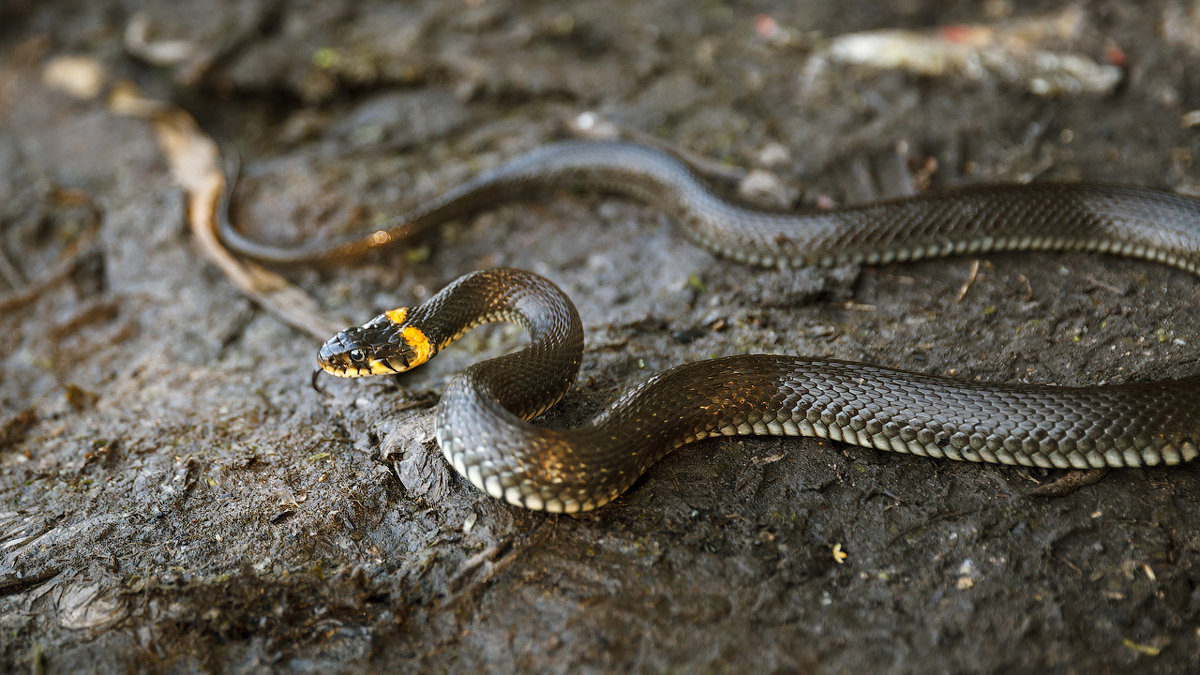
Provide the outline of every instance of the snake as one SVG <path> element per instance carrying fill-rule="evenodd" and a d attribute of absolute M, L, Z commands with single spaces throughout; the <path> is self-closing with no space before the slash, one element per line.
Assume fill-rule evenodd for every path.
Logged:
<path fill-rule="evenodd" d="M 500 321 L 520 323 L 530 336 L 526 348 L 472 365 L 450 379 L 435 409 L 435 436 L 444 456 L 458 473 L 486 494 L 529 509 L 568 514 L 598 508 L 623 494 L 658 460 L 680 446 L 711 436 L 762 435 L 818 437 L 864 447 L 934 458 L 1061 469 L 1177 465 L 1200 454 L 1200 377 L 1079 387 L 966 381 L 837 359 L 772 354 L 742 354 L 684 364 L 661 372 L 623 395 L 589 424 L 567 429 L 547 429 L 531 421 L 561 400 L 578 375 L 584 346 L 582 322 L 571 300 L 551 281 L 527 271 L 495 267 L 463 275 L 417 307 L 395 309 L 333 335 L 318 351 L 318 371 L 345 378 L 400 373 L 421 365 L 475 326 Z M 778 268 L 902 262 L 930 257 L 1021 250 L 1089 251 L 1145 259 L 1200 274 L 1200 200 L 1169 192 L 1129 186 L 1081 183 L 987 184 L 825 210 L 777 212 L 740 204 L 721 196 L 690 164 L 668 150 L 624 141 L 566 141 L 543 146 L 463 182 L 366 236 L 296 247 L 261 244 L 222 225 L 223 240 L 236 252 L 270 263 L 338 260 L 407 240 L 436 225 L 496 204 L 561 189 L 614 193 L 650 203 L 671 215 L 689 239 L 716 254 L 745 264 Z"/>

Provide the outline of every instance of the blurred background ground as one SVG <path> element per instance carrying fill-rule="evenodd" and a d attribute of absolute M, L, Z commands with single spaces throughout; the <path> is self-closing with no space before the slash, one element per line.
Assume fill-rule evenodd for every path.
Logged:
<path fill-rule="evenodd" d="M 0 291 L 0 670 L 356 671 L 401 669 L 887 671 L 1186 671 L 1200 659 L 1196 468 L 1121 470 L 1054 500 L 1027 494 L 1061 473 L 930 461 L 812 440 L 714 439 L 675 453 L 614 504 L 578 518 L 525 512 L 486 498 L 447 469 L 431 438 L 430 404 L 447 377 L 468 362 L 520 343 L 513 330 L 484 331 L 403 380 L 329 383 L 332 401 L 307 386 L 317 343 L 258 309 L 198 254 L 185 225 L 184 202 L 147 122 L 114 114 L 104 105 L 106 88 L 123 79 L 186 110 L 243 157 L 243 178 L 234 216 L 253 237 L 285 243 L 364 229 L 484 168 L 597 121 L 713 160 L 763 204 L 809 208 L 985 181 L 1096 180 L 1199 193 L 1200 3 L 1192 2 L 672 2 L 159 2 L 9 2 L 0 7 Z M 552 278 L 577 301 L 589 335 L 580 384 L 545 423 L 575 425 L 654 372 L 685 361 L 741 352 L 820 354 L 972 379 L 1084 385 L 1196 374 L 1200 350 L 1195 279 L 1151 264 L 1087 255 L 1011 254 L 876 267 L 781 273 L 745 268 L 690 246 L 661 213 L 637 203 L 597 196 L 550 194 L 451 224 L 413 246 L 342 268 L 281 270 L 333 314 L 358 323 L 383 309 L 419 301 L 462 273 L 492 264 L 527 268 Z M 84 194 L 101 214 L 94 241 Z"/>

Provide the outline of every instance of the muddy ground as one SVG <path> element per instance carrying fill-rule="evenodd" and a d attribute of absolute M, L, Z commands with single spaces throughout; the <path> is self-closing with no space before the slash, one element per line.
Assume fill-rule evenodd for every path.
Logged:
<path fill-rule="evenodd" d="M 835 38 L 856 31 L 903 27 L 933 38 L 937 26 L 1053 25 L 1072 9 L 1060 2 L 666 2 L 247 2 L 157 3 L 141 14 L 120 0 L 5 3 L 0 10 L 0 247 L 9 264 L 0 354 L 0 670 L 299 671 L 429 670 L 882 672 L 1186 671 L 1200 660 L 1200 507 L 1196 467 L 1118 470 L 1055 499 L 1029 493 L 1066 472 L 939 462 L 811 440 L 706 440 L 666 458 L 618 502 L 578 518 L 527 512 L 483 496 L 446 466 L 431 438 L 431 404 L 447 377 L 465 364 L 521 342 L 511 329 L 479 332 L 417 374 L 389 381 L 328 382 L 329 400 L 307 386 L 317 342 L 255 307 L 198 254 L 185 226 L 184 203 L 147 122 L 110 113 L 100 97 L 77 99 L 46 83 L 45 68 L 56 56 L 82 56 L 193 113 L 213 135 L 241 149 L 245 171 L 234 216 L 255 237 L 283 243 L 362 229 L 517 153 L 568 134 L 581 113 L 768 179 L 764 203 L 809 207 L 995 180 L 1107 180 L 1198 193 L 1200 134 L 1188 113 L 1200 105 L 1200 2 L 1098 2 L 1079 7 L 1075 33 L 1035 37 L 1048 49 L 1121 69 L 1115 88 L 1044 95 L 1019 77 L 923 74 L 840 63 L 827 57 Z M 353 322 L 425 297 L 465 271 L 500 264 L 546 274 L 575 298 L 590 336 L 579 385 L 544 423 L 579 424 L 650 373 L 689 360 L 748 351 L 824 355 L 973 379 L 1086 385 L 1200 373 L 1200 286 L 1184 273 L 1147 263 L 1080 254 L 1018 254 L 788 273 L 744 268 L 685 243 L 667 217 L 645 205 L 596 195 L 547 195 L 446 226 L 417 245 L 343 268 L 282 270 L 331 312 Z M 87 229 L 86 209 L 60 197 L 66 188 L 91 196 L 103 214 L 96 243 L 71 251 Z M 45 276 L 64 255 L 71 262 L 56 279 Z"/>

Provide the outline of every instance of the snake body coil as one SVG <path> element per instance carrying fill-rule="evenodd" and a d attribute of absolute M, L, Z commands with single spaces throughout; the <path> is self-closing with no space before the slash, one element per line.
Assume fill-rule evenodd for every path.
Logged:
<path fill-rule="evenodd" d="M 573 305 L 553 284 L 531 273 L 502 268 L 465 275 L 412 312 L 400 308 L 336 335 L 321 350 L 317 361 L 326 372 L 346 377 L 404 371 L 422 363 L 474 325 L 497 320 L 515 320 L 529 329 L 532 344 L 522 351 L 474 365 L 450 382 L 437 408 L 436 433 L 444 454 L 460 473 L 491 495 L 528 508 L 567 513 L 594 508 L 614 499 L 662 456 L 687 442 L 713 435 L 756 434 L 818 436 L 868 447 L 950 459 L 1065 468 L 1175 464 L 1194 459 L 1200 439 L 1200 378 L 1086 388 L 971 383 L 837 360 L 769 355 L 734 356 L 688 364 L 661 373 L 628 394 L 587 427 L 551 431 L 526 422 L 558 401 L 576 378 L 582 350 L 582 329 Z M 711 193 L 684 162 L 661 151 L 627 143 L 565 143 L 544 147 L 462 185 L 367 239 L 296 251 L 234 241 L 231 248 L 266 261 L 291 262 L 355 255 L 491 203 L 551 187 L 585 187 L 628 194 L 659 205 L 677 218 L 690 238 L 713 251 L 747 263 L 776 266 L 883 263 L 940 255 L 1026 249 L 1090 250 L 1151 259 L 1196 273 L 1200 268 L 1200 202 L 1168 193 L 1116 186 L 1043 184 L 980 187 L 804 215 L 765 213 L 733 205 Z"/>

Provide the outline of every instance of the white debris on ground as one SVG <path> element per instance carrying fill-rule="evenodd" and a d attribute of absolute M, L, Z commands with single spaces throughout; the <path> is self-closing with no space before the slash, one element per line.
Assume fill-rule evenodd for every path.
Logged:
<path fill-rule="evenodd" d="M 810 74 L 821 72 L 829 62 L 885 69 L 902 69 L 919 75 L 933 77 L 955 75 L 979 81 L 996 80 L 1006 84 L 1022 87 L 1037 95 L 1049 97 L 1083 93 L 1108 94 L 1122 78 L 1123 53 L 1113 45 L 1106 49 L 1107 63 L 1101 63 L 1081 54 L 1050 47 L 1074 43 L 1085 33 L 1085 17 L 1080 7 L 1070 7 L 1056 15 L 991 24 L 948 26 L 931 31 L 882 30 L 851 33 L 834 38 L 814 56 L 808 70 Z"/>

